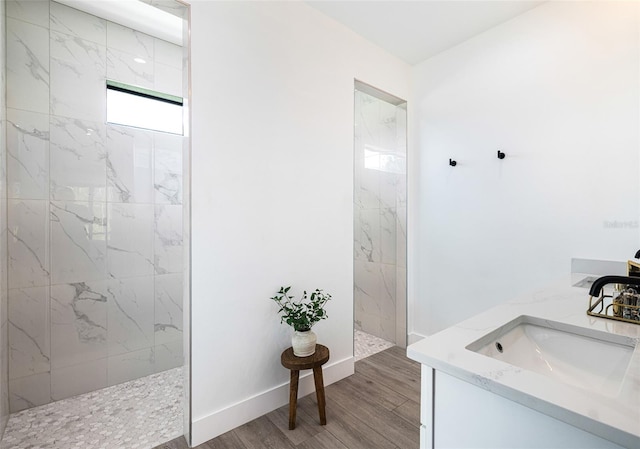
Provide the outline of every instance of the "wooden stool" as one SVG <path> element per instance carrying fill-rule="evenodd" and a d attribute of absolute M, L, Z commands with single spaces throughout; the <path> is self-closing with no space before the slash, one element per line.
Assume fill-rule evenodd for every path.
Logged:
<path fill-rule="evenodd" d="M 313 370 L 320 420 L 320 425 L 326 425 L 325 400 L 322 366 L 329 360 L 329 349 L 323 345 L 317 344 L 315 353 L 307 357 L 298 357 L 294 355 L 291 347 L 285 350 L 281 356 L 281 362 L 283 366 L 291 371 L 289 411 L 289 430 L 295 429 L 296 421 L 297 399 L 299 375 L 299 370 L 311 369 Z"/>

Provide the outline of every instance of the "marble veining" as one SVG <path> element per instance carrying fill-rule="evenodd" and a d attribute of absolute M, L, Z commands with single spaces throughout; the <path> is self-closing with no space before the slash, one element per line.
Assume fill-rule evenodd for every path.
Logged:
<path fill-rule="evenodd" d="M 182 333 L 183 325 L 182 314 L 183 310 L 182 299 L 182 274 L 166 274 L 168 275 L 156 276 L 155 299 L 155 319 L 154 324 L 156 344 L 168 342 L 174 340 L 182 340 Z"/>
<path fill-rule="evenodd" d="M 8 200 L 8 245 L 9 255 L 8 260 L 9 288 L 44 286 L 49 283 L 50 276 L 49 253 L 48 202 L 43 200 Z"/>
<path fill-rule="evenodd" d="M 154 133 L 154 153 L 155 157 L 154 166 L 154 186 L 156 193 L 155 200 L 156 204 L 182 204 L 182 153 L 183 137 L 164 133 Z"/>
<path fill-rule="evenodd" d="M 380 202 L 379 198 L 380 182 L 380 173 L 376 170 L 364 169 L 365 160 L 362 157 L 358 162 L 358 171 L 356 172 L 357 180 L 355 195 L 355 202 L 357 207 L 361 209 L 375 209 L 379 208 Z"/>
<path fill-rule="evenodd" d="M 354 287 L 356 328 L 390 341 L 403 337 L 405 324 L 402 317 L 405 313 L 406 287 L 396 279 L 400 273 L 396 267 L 405 266 L 406 246 L 405 218 L 398 215 L 407 211 L 402 207 L 406 192 L 405 172 L 406 128 L 402 127 L 407 111 L 357 90 L 354 97 L 356 107 L 354 145 L 355 151 L 354 228 Z"/>
<path fill-rule="evenodd" d="M 576 273 L 564 280 L 532 293 L 525 294 L 409 346 L 407 353 L 409 357 L 425 365 L 465 380 L 479 387 L 587 431 L 625 447 L 640 447 L 640 408 L 638 400 L 640 396 L 640 345 L 636 345 L 618 396 L 613 398 L 597 391 L 590 391 L 586 395 L 583 387 L 560 381 L 477 353 L 465 348 L 480 338 L 522 315 L 526 315 L 582 328 L 583 332 L 598 331 L 614 334 L 637 341 L 640 336 L 640 326 L 598 318 L 589 317 L 586 313 L 588 302 L 588 290 L 571 286 L 588 275 Z"/>
<path fill-rule="evenodd" d="M 129 53 L 143 59 L 147 62 L 154 59 L 154 38 L 148 35 L 109 21 L 107 23 L 107 47 Z"/>
<path fill-rule="evenodd" d="M 52 368 L 60 368 L 106 357 L 107 353 L 107 286 L 105 281 L 100 281 L 90 284 L 83 282 L 51 286 L 51 338 Z"/>
<path fill-rule="evenodd" d="M 9 343 L 0 367 L 10 374 L 9 391 L 0 391 L 0 410 L 9 397 L 11 412 L 37 406 L 183 365 L 184 360 L 182 318 L 183 231 L 182 227 L 183 137 L 106 123 L 106 78 L 182 94 L 183 48 L 49 0 L 7 2 L 6 36 L 6 63 L 7 85 L 0 95 L 8 94 L 8 115 L 0 123 L 8 148 L 6 173 L 3 156 L 0 160 L 0 181 L 6 174 L 9 200 L 0 196 L 0 211 L 8 210 L 8 224 L 0 215 L 0 233 L 7 233 L 8 239 L 0 239 L 0 254 L 7 253 L 8 263 L 0 274 L 7 276 L 11 306 L 8 313 L 6 300 L 0 306 L 0 339 Z M 145 65 L 134 61 L 137 56 L 147 61 Z"/>
<path fill-rule="evenodd" d="M 49 62 L 49 34 L 48 29 L 7 17 L 6 23 L 7 35 L 7 87 L 7 107 L 45 113 L 49 113 L 49 85 L 50 81 Z"/>
<path fill-rule="evenodd" d="M 151 347 L 154 345 L 154 298 L 153 294 L 154 280 L 152 276 L 145 276 L 116 280 L 112 280 L 108 282 L 107 294 L 109 299 L 108 308 L 108 334 L 109 346 L 108 351 L 109 355 L 116 355 Z"/>
<path fill-rule="evenodd" d="M 35 338 L 31 337 L 27 331 L 14 322 L 9 321 L 9 330 L 10 340 L 20 341 L 21 340 L 30 342 L 35 349 L 35 351 L 29 349 L 23 352 L 17 344 L 9 347 L 12 353 L 11 364 L 14 368 L 14 369 L 20 366 L 20 358 L 28 357 L 32 359 L 30 364 L 35 365 L 37 364 L 31 356 L 34 352 L 38 354 L 43 364 L 48 366 L 49 358 L 45 353 L 43 348 Z M 28 362 L 22 364 L 24 365 L 30 363 Z M 10 336 L 13 332 L 14 337 Z"/>
<path fill-rule="evenodd" d="M 356 260 L 365 260 L 368 262 L 380 262 L 381 245 L 380 238 L 380 214 L 378 209 L 365 209 L 358 212 L 358 220 L 356 224 Z"/>
<path fill-rule="evenodd" d="M 382 208 L 380 211 L 380 261 L 384 264 L 388 264 L 395 265 L 397 260 L 397 250 L 396 246 L 397 240 L 397 222 L 398 220 L 395 208 Z"/>
<path fill-rule="evenodd" d="M 9 328 L 8 317 L 8 292 L 7 281 L 8 271 L 6 262 L 8 255 L 7 232 L 8 225 L 7 208 L 7 150 L 7 91 L 6 87 L 7 51 L 6 2 L 1 0 L 0 5 L 0 136 L 6 136 L 0 139 L 0 257 L 5 262 L 0 264 L 0 322 L 0 370 L 0 436 L 3 435 L 9 416 L 8 393 L 9 355 L 8 332 Z"/>
<path fill-rule="evenodd" d="M 151 132 L 127 127 L 108 124 L 107 129 L 107 175 L 108 183 L 107 188 L 109 201 L 125 203 L 153 203 L 152 165 L 153 147 L 153 137 Z"/>
<path fill-rule="evenodd" d="M 50 137 L 48 115 L 14 109 L 7 109 L 7 145 L 8 167 L 7 180 L 9 198 L 41 199 L 45 200 L 49 198 L 48 186 L 49 182 L 49 143 Z"/>
<path fill-rule="evenodd" d="M 50 210 L 51 224 L 52 283 L 56 284 L 63 283 L 105 279 L 106 275 L 106 209 L 102 203 L 79 202 L 66 202 L 52 201 Z"/>
<path fill-rule="evenodd" d="M 118 172 L 113 163 L 113 157 L 109 153 L 106 158 L 107 175 L 108 183 L 107 190 L 109 199 L 117 198 L 122 202 L 129 202 L 132 195 L 128 187 L 119 180 Z"/>
<path fill-rule="evenodd" d="M 406 215 L 406 207 L 402 207 L 397 209 L 396 214 L 397 218 L 396 225 L 396 250 L 397 258 L 396 262 L 398 267 L 406 267 L 407 250 Z"/>
<path fill-rule="evenodd" d="M 136 61 L 137 55 L 109 48 L 107 51 L 107 78 L 121 81 L 128 84 L 149 88 L 154 88 L 154 76 L 152 67 L 149 67 L 149 64 Z"/>
<path fill-rule="evenodd" d="M 33 287 L 35 288 L 14 289 L 8 290 L 9 312 L 9 345 L 10 353 L 9 378 L 14 379 L 49 371 L 50 367 L 49 291 L 47 287 Z"/>
<path fill-rule="evenodd" d="M 357 280 L 354 289 L 356 324 L 356 329 L 378 336 L 388 341 L 395 341 L 396 337 L 396 266 L 356 261 L 355 266 L 355 276 Z"/>
<path fill-rule="evenodd" d="M 83 12 L 74 8 L 52 1 L 50 4 L 50 29 L 56 32 L 63 33 L 70 36 L 93 42 L 102 46 L 106 46 L 106 20 Z"/>
<path fill-rule="evenodd" d="M 152 275 L 154 271 L 153 240 L 153 234 L 147 231 L 153 228 L 154 218 L 154 206 L 150 204 L 126 204 L 110 203 L 108 207 L 107 244 L 108 272 L 112 277 L 119 278 L 134 276 Z"/>
<path fill-rule="evenodd" d="M 51 393 L 50 386 L 51 376 L 49 371 L 28 376 L 25 376 L 9 380 L 9 409 L 11 413 L 22 410 L 27 408 L 39 406 L 51 402 Z"/>
<path fill-rule="evenodd" d="M 156 172 L 156 176 L 154 186 L 156 193 L 155 199 L 156 203 L 181 204 L 182 200 L 181 196 L 182 184 L 182 177 L 174 173 L 160 172 Z"/>
<path fill-rule="evenodd" d="M 184 343 L 182 339 L 174 339 L 163 343 L 159 343 L 154 346 L 155 368 L 156 372 L 173 368 L 179 366 L 186 366 L 186 357 L 183 353 L 184 351 Z"/>
<path fill-rule="evenodd" d="M 396 267 L 393 265 L 388 265 L 382 264 L 381 269 L 380 296 L 383 300 L 382 304 L 390 304 L 395 309 L 396 293 Z M 394 311 L 388 311 L 392 313 Z"/>
<path fill-rule="evenodd" d="M 104 123 L 106 115 L 106 92 L 105 85 L 106 61 L 106 48 L 102 45 L 76 37 L 56 32 L 51 30 L 51 57 L 50 61 L 51 79 L 51 97 L 50 110 L 51 114 L 62 117 L 70 117 Z"/>
<path fill-rule="evenodd" d="M 182 206 L 178 205 L 155 205 L 154 234 L 154 254 L 155 258 L 154 262 L 156 274 L 178 273 L 182 272 L 183 268 L 182 259 L 183 246 L 182 223 Z"/>
<path fill-rule="evenodd" d="M 12 18 L 17 19 L 36 25 L 47 28 L 49 27 L 49 0 L 33 0 L 29 1 L 13 0 L 6 0 L 6 16 Z"/>
<path fill-rule="evenodd" d="M 50 122 L 51 136 L 50 162 L 51 198 L 57 200 L 86 201 L 104 200 L 106 195 L 106 171 L 105 128 L 103 124 L 75 119 L 52 117 Z"/>
<path fill-rule="evenodd" d="M 107 363 L 107 385 L 111 386 L 124 382 L 150 375 L 155 372 L 155 357 L 153 348 L 149 347 L 141 350 L 129 352 L 109 357 Z"/>

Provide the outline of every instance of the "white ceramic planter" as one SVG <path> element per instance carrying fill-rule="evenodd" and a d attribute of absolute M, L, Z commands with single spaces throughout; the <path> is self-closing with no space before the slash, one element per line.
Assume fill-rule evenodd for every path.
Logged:
<path fill-rule="evenodd" d="M 306 357 L 314 354 L 317 340 L 317 336 L 312 330 L 300 332 L 301 331 L 294 331 L 294 334 L 292 338 L 292 346 L 294 355 L 300 357 Z"/>

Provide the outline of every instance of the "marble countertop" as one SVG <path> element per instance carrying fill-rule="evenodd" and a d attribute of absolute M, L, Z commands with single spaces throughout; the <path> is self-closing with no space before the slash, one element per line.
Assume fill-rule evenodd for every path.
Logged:
<path fill-rule="evenodd" d="M 625 447 L 640 448 L 640 325 L 621 322 L 587 315 L 588 301 L 588 289 L 572 286 L 589 275 L 575 273 L 562 281 L 543 289 L 521 296 L 413 344 L 406 349 L 408 357 L 419 362 L 567 423 Z M 465 349 L 469 344 L 521 315 L 526 315 L 628 337 L 637 343 L 618 396 L 612 397 L 583 389 L 497 360 Z"/>

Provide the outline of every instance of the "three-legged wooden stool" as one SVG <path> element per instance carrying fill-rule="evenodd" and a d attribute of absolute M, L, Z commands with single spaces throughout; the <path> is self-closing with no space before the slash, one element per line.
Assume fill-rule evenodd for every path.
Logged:
<path fill-rule="evenodd" d="M 295 429 L 296 421 L 297 399 L 299 375 L 299 370 L 312 369 L 313 371 L 321 426 L 326 424 L 325 400 L 322 365 L 329 360 L 329 349 L 323 345 L 317 344 L 315 353 L 307 357 L 298 357 L 294 355 L 291 347 L 284 351 L 281 356 L 281 362 L 283 366 L 291 371 L 289 411 L 289 430 Z"/>

